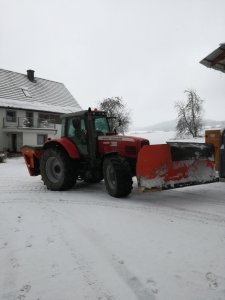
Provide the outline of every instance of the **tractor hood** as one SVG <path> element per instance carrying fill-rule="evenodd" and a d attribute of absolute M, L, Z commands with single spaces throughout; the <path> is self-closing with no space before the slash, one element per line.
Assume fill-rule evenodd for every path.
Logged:
<path fill-rule="evenodd" d="M 116 141 L 133 142 L 138 142 L 147 141 L 149 140 L 139 137 L 133 136 L 117 135 L 106 135 L 102 136 L 99 136 L 98 138 L 99 142 L 100 140 L 103 141 Z M 149 142 L 148 143 L 149 145 Z"/>
<path fill-rule="evenodd" d="M 101 154 L 112 153 L 116 152 L 125 157 L 136 158 L 138 153 L 142 147 L 142 146 L 147 145 L 149 145 L 149 141 L 146 139 L 138 137 L 131 136 L 115 135 L 105 135 L 103 136 L 98 136 L 99 146 L 99 153 Z"/>

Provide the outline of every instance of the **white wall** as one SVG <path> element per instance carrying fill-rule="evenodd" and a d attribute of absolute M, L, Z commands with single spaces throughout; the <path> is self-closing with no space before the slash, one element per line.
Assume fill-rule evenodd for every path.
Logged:
<path fill-rule="evenodd" d="M 5 113 L 4 109 L 0 108 L 0 121 L 1 119 L 0 125 L 0 129 L 4 128 L 3 127 L 3 118 Z"/>
<path fill-rule="evenodd" d="M 49 136 L 48 137 L 52 139 L 56 139 L 61 137 L 61 125 L 57 124 L 56 123 L 56 127 L 57 133 L 55 134 L 49 134 Z"/>
<path fill-rule="evenodd" d="M 16 132 L 4 132 L 2 131 L 3 127 L 3 121 L 4 119 L 4 123 L 10 126 L 10 124 L 13 128 L 17 123 L 13 122 L 6 122 L 6 111 L 11 109 L 3 108 L 0 108 L 0 151 L 6 151 L 7 149 L 11 149 L 12 145 L 12 133 L 18 134 L 17 135 L 17 151 L 20 151 L 20 149 L 23 144 L 23 136 L 22 132 L 17 132 L 17 130 L 14 131 Z M 21 118 L 25 116 L 25 111 L 21 110 L 12 109 L 17 111 L 16 115 L 17 119 L 18 117 Z"/>
<path fill-rule="evenodd" d="M 6 110 L 8 110 L 4 108 L 0 108 L 0 151 L 4 151 L 8 149 L 11 149 L 12 145 L 12 139 L 11 134 L 15 133 L 16 135 L 17 133 L 17 151 L 20 151 L 20 148 L 24 145 L 31 145 L 36 146 L 37 144 L 37 135 L 39 134 L 43 134 L 47 135 L 47 138 L 56 139 L 61 137 L 61 125 L 56 124 L 56 133 L 51 131 L 46 130 L 40 130 L 40 132 L 37 128 L 36 130 L 31 129 L 19 130 L 15 127 L 18 125 L 14 122 L 8 122 L 6 123 Z M 27 115 L 25 110 L 18 110 L 14 109 L 17 111 L 16 117 L 19 118 L 23 118 Z M 11 127 L 11 130 L 7 130 L 7 132 L 2 132 L 3 126 L 3 119 L 5 120 L 5 124 Z M 34 127 L 37 127 L 38 112 L 33 112 L 34 123 Z"/>
<path fill-rule="evenodd" d="M 3 118 L 5 118 L 5 109 L 1 108 L 0 109 L 0 151 L 2 151 L 6 150 L 8 146 L 7 145 L 7 138 L 6 134 L 2 132 L 3 124 Z"/>
<path fill-rule="evenodd" d="M 48 137 L 46 138 L 56 139 L 61 137 L 61 125 L 56 125 L 57 134 L 56 132 L 56 134 L 46 130 L 47 131 L 41 130 L 43 131 L 35 131 L 37 130 L 30 132 L 23 132 L 23 145 L 37 146 L 37 136 L 38 134 L 45 135 Z"/>
<path fill-rule="evenodd" d="M 37 145 L 37 133 L 29 132 L 25 132 L 27 133 L 23 133 L 23 145 Z"/>

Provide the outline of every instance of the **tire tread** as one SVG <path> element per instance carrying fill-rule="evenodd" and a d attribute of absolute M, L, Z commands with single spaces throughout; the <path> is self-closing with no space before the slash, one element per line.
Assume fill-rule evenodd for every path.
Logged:
<path fill-rule="evenodd" d="M 107 182 L 106 177 L 104 175 L 106 188 L 109 194 L 114 197 L 119 198 L 128 196 L 131 193 L 132 189 L 132 183 L 133 185 L 131 169 L 129 164 L 125 158 L 118 156 L 113 156 L 108 158 L 107 158 L 103 164 L 103 172 L 105 175 L 105 169 L 110 160 L 110 162 L 113 166 L 116 173 L 117 181 L 117 186 L 116 190 L 111 190 Z"/>
<path fill-rule="evenodd" d="M 74 171 L 73 164 L 67 154 L 63 150 L 59 149 L 54 149 L 50 148 L 45 150 L 41 159 L 41 163 L 40 168 L 41 172 L 42 180 L 48 189 L 56 191 L 63 191 L 72 188 L 75 183 L 75 176 Z M 58 183 L 52 183 L 48 178 L 45 171 L 46 166 L 46 162 L 49 156 L 54 156 L 58 157 L 61 161 L 63 165 L 65 175 L 62 181 Z"/>

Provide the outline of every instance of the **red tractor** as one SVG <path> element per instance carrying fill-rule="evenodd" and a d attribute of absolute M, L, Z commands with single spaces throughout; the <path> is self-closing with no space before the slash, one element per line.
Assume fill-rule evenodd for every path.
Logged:
<path fill-rule="evenodd" d="M 142 146 L 150 144 L 147 139 L 116 135 L 114 130 L 110 128 L 106 112 L 99 111 L 88 110 L 67 114 L 62 116 L 62 134 L 60 139 L 48 140 L 43 147 L 39 147 L 25 146 L 21 149 L 26 161 L 31 176 L 33 176 L 41 174 L 44 183 L 48 189 L 56 191 L 70 189 L 76 182 L 76 180 L 83 180 L 87 182 L 97 183 L 104 179 L 107 190 L 110 195 L 116 197 L 123 197 L 129 194 L 132 189 L 132 178 L 136 173 L 136 165 L 137 155 Z"/>
<path fill-rule="evenodd" d="M 143 138 L 117 135 L 114 129 L 110 129 L 109 122 L 106 112 L 100 111 L 93 111 L 89 108 L 88 110 L 67 114 L 62 116 L 62 134 L 60 139 L 48 140 L 43 147 L 27 146 L 23 146 L 21 150 L 26 162 L 29 172 L 31 176 L 41 175 L 44 183 L 49 190 L 60 191 L 70 189 L 75 184 L 77 180 L 83 180 L 87 182 L 97 183 L 104 179 L 107 191 L 112 197 L 125 197 L 132 191 L 132 177 L 137 176 L 139 186 L 146 188 L 159 188 L 179 186 L 184 184 L 209 182 L 215 179 L 213 155 L 213 148 L 209 145 L 204 144 L 174 143 L 162 145 L 149 145 L 149 141 Z"/>

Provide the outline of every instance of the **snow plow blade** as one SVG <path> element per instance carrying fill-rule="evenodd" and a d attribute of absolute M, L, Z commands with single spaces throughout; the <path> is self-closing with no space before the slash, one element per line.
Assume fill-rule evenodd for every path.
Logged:
<path fill-rule="evenodd" d="M 38 146 L 28 146 L 26 145 L 21 148 L 21 152 L 25 160 L 30 176 L 38 176 L 40 173 L 40 158 L 42 154 L 43 148 L 44 147 Z"/>
<path fill-rule="evenodd" d="M 175 142 L 166 144 L 144 146 L 140 151 L 138 155 L 137 166 L 137 174 L 138 186 L 142 189 L 162 189 L 178 187 L 182 186 L 213 182 L 217 180 L 216 176 L 213 145 L 209 144 L 191 143 L 182 143 Z"/>

